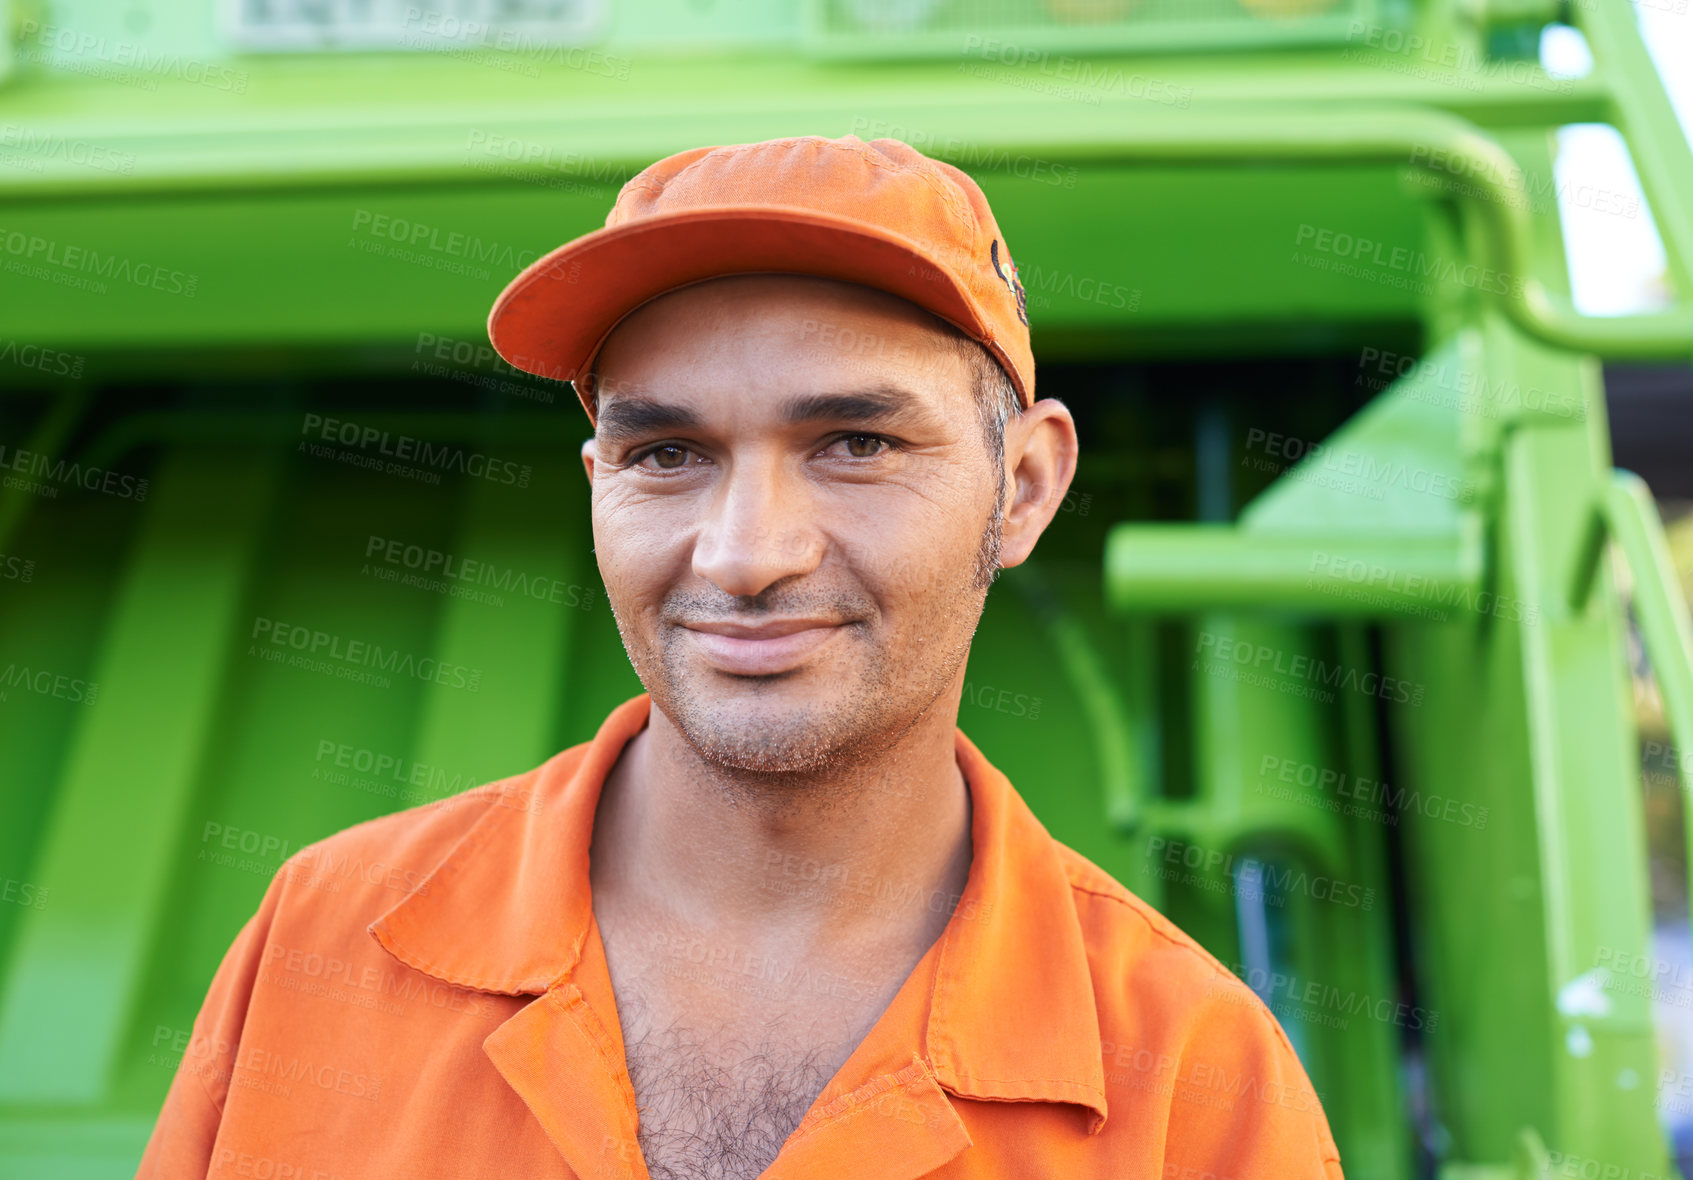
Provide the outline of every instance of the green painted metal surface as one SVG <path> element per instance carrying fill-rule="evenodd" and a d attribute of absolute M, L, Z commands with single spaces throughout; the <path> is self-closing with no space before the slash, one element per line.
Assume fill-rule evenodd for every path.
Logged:
<path fill-rule="evenodd" d="M 111 1177 L 132 1171 L 213 967 L 286 854 L 342 827 L 528 767 L 592 733 L 608 708 L 639 690 L 607 611 L 588 536 L 579 415 L 569 387 L 511 371 L 485 344 L 487 306 L 522 264 L 601 222 L 623 179 L 668 151 L 797 133 L 896 135 L 975 174 L 1019 253 L 1045 392 L 1075 408 L 1085 444 L 1079 479 L 1034 560 L 995 588 L 971 657 L 960 724 L 1015 781 L 1050 828 L 1196 934 L 1272 1004 L 1311 1072 L 1353 1178 L 1668 1175 L 1651 1005 L 1621 965 L 1652 961 L 1634 725 L 1624 670 L 1624 604 L 1605 555 L 1614 539 L 1679 744 L 1693 750 L 1693 644 L 1643 490 L 1612 470 L 1595 355 L 1693 357 L 1693 168 L 1622 0 L 1585 0 L 1570 11 L 1598 58 L 1591 77 L 1555 79 L 1501 49 L 1557 14 L 1541 4 L 1342 3 L 758 4 L 636 0 L 609 8 L 593 51 L 462 38 L 452 52 L 237 53 L 203 4 L 153 10 L 94 0 L 13 4 L 0 76 L 0 981 L 0 1176 Z M 1669 256 L 1675 301 L 1655 315 L 1596 321 L 1568 306 L 1550 130 L 1575 121 L 1611 121 L 1626 135 Z M 394 463 L 400 436 L 431 442 L 442 459 Z"/>

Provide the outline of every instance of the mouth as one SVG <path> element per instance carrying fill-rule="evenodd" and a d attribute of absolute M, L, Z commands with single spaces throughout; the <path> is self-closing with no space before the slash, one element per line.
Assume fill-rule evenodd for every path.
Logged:
<path fill-rule="evenodd" d="M 757 623 L 703 622 L 682 625 L 692 638 L 693 644 L 711 666 L 720 672 L 743 676 L 766 676 L 792 671 L 844 632 L 852 623 L 818 619 L 783 619 Z"/>

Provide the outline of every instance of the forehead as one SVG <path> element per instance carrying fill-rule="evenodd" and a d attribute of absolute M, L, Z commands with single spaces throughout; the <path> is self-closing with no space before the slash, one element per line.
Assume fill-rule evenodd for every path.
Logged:
<path fill-rule="evenodd" d="M 632 312 L 608 337 L 595 363 L 595 386 L 603 405 L 619 397 L 710 402 L 715 394 L 732 394 L 741 406 L 751 400 L 838 391 L 866 384 L 901 387 L 940 410 L 952 411 L 968 405 L 973 393 L 972 344 L 920 307 L 893 294 L 846 282 L 809 276 L 760 274 L 717 278 L 668 293 Z"/>

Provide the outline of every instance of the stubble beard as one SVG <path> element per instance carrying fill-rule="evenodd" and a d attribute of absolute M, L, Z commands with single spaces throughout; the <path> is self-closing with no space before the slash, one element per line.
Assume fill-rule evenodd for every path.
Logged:
<path fill-rule="evenodd" d="M 784 785 L 782 780 L 833 780 L 861 769 L 899 742 L 922 719 L 965 662 L 987 592 L 998 573 L 1003 529 L 1002 494 L 976 548 L 969 579 L 956 594 L 936 598 L 916 630 L 930 635 L 951 633 L 963 600 L 973 600 L 976 621 L 944 651 L 925 651 L 921 663 L 901 662 L 889 651 L 844 636 L 864 649 L 854 665 L 860 672 L 845 688 L 844 695 L 824 705 L 781 706 L 787 689 L 782 679 L 746 682 L 773 706 L 769 713 L 747 711 L 742 703 L 718 703 L 689 670 L 684 637 L 670 629 L 653 654 L 630 643 L 630 630 L 613 602 L 613 613 L 630 659 L 654 703 L 677 728 L 703 763 L 751 785 Z"/>

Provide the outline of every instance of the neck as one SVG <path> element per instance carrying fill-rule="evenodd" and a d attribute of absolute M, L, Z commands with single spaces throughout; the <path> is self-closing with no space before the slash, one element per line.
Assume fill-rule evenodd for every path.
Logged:
<path fill-rule="evenodd" d="M 707 762 L 655 705 L 647 727 L 629 742 L 604 784 L 596 812 L 591 864 L 596 901 L 749 944 L 848 955 L 894 946 L 927 946 L 938 937 L 967 881 L 971 857 L 969 792 L 954 751 L 959 687 L 955 685 L 883 754 L 812 776 L 755 776 Z"/>

